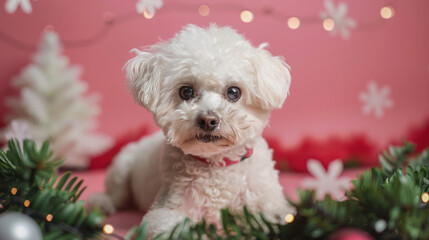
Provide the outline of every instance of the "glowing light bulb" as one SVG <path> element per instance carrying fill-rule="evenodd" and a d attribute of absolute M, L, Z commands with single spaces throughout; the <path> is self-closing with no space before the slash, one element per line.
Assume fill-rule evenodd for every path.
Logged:
<path fill-rule="evenodd" d="M 290 223 L 294 221 L 295 218 L 293 214 L 287 214 L 285 217 L 285 221 L 286 223 Z"/>
<path fill-rule="evenodd" d="M 393 17 L 395 13 L 395 11 L 393 7 L 391 6 L 386 6 L 382 8 L 381 7 L 380 13 L 381 17 L 385 19 L 389 19 Z"/>
<path fill-rule="evenodd" d="M 252 21 L 253 19 L 253 13 L 251 11 L 245 10 L 241 12 L 240 17 L 243 22 L 248 23 Z"/>
<path fill-rule="evenodd" d="M 292 17 L 288 19 L 288 27 L 292 29 L 297 29 L 300 25 L 300 20 L 296 17 Z"/>
<path fill-rule="evenodd" d="M 18 191 L 17 188 L 12 188 L 11 190 L 11 194 L 14 195 L 16 195 L 17 191 Z"/>
<path fill-rule="evenodd" d="M 426 192 L 424 192 L 421 196 L 421 198 L 422 202 L 427 203 L 429 202 L 429 194 Z"/>
<path fill-rule="evenodd" d="M 51 214 L 47 214 L 46 217 L 46 221 L 51 222 L 53 218 L 53 215 Z"/>
<path fill-rule="evenodd" d="M 106 234 L 112 234 L 114 231 L 114 227 L 112 225 L 108 224 L 107 224 L 103 226 L 103 232 Z"/>
<path fill-rule="evenodd" d="M 30 201 L 29 200 L 25 200 L 24 202 L 24 206 L 27 207 L 29 207 L 30 203 Z"/>
<path fill-rule="evenodd" d="M 199 14 L 202 16 L 208 16 L 210 12 L 210 9 L 208 5 L 201 5 L 199 8 Z"/>
<path fill-rule="evenodd" d="M 147 19 L 151 19 L 155 16 L 146 11 L 146 9 L 144 9 L 143 12 L 143 16 Z"/>
<path fill-rule="evenodd" d="M 335 22 L 334 20 L 330 18 L 327 18 L 323 20 L 323 28 L 327 31 L 331 31 L 333 30 L 335 26 Z"/>

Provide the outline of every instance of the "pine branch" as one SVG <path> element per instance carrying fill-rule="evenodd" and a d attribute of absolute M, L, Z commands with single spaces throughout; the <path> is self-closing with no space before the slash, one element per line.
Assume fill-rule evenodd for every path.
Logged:
<path fill-rule="evenodd" d="M 39 224 L 45 239 L 55 239 L 96 238 L 101 232 L 101 227 L 104 217 L 98 211 L 90 211 L 88 214 L 84 206 L 84 201 L 77 201 L 86 187 L 82 187 L 83 180 L 79 180 L 68 172 L 58 177 L 55 170 L 63 161 L 53 157 L 53 153 L 49 149 L 49 143 L 45 142 L 39 150 L 36 145 L 32 140 L 24 140 L 22 147 L 16 140 L 9 140 L 7 152 L 0 150 L 0 204 L 3 206 L 1 210 L 2 212 L 7 210 L 12 211 L 23 212 L 34 218 Z M 23 203 L 29 200 L 26 207 Z"/>
<path fill-rule="evenodd" d="M 413 153 L 414 153 L 415 145 L 404 141 L 402 146 L 397 147 L 391 146 L 386 150 L 382 152 L 383 153 L 379 155 L 379 161 L 381 165 L 383 171 L 383 175 L 386 177 L 391 176 L 398 168 L 402 168 L 409 160 L 409 156 Z"/>
<path fill-rule="evenodd" d="M 420 199 L 421 194 L 429 191 L 429 149 L 412 159 L 413 144 L 405 143 L 400 147 L 392 147 L 380 157 L 382 169 L 374 168 L 365 172 L 353 181 L 354 189 L 346 192 L 347 199 L 343 201 L 335 201 L 329 195 L 322 200 L 317 200 L 314 191 L 298 191 L 299 200 L 291 203 L 297 211 L 294 222 L 281 224 L 268 222 L 262 214 L 251 213 L 245 208 L 241 211 L 222 210 L 220 214 L 222 223 L 220 232 L 215 226 L 204 221 L 194 223 L 188 219 L 177 225 L 171 232 L 154 236 L 154 240 L 169 239 L 294 239 L 325 239 L 342 229 L 353 228 L 369 233 L 376 239 L 429 239 L 429 229 L 426 225 L 429 220 L 429 206 Z M 66 173 L 60 177 L 55 174 L 55 168 L 60 164 L 60 160 L 53 158 L 47 142 L 38 150 L 34 142 L 26 140 L 21 148 L 20 143 L 12 140 L 6 152 L 0 150 L 0 203 L 3 207 L 0 211 L 11 210 L 23 212 L 33 217 L 40 225 L 45 239 L 91 239 L 100 237 L 101 230 L 100 225 L 104 217 L 94 210 L 86 214 L 83 201 L 77 201 L 84 188 L 82 185 L 83 181 Z M 139 240 L 147 238 L 147 223 L 132 229 L 125 239 L 135 239 Z M 24 200 L 30 200 L 30 205 L 25 208 L 23 204 Z M 49 222 L 45 219 L 48 214 L 54 216 Z M 409 163 L 405 172 L 402 167 L 405 163 Z"/>

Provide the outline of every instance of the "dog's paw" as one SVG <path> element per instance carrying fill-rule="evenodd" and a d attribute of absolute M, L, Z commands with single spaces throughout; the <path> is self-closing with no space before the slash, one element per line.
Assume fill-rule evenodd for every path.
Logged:
<path fill-rule="evenodd" d="M 153 209 L 147 212 L 143 218 L 141 222 L 148 222 L 148 233 L 149 239 L 162 233 L 166 233 L 170 232 L 178 224 L 184 220 L 188 216 L 181 211 L 177 209 L 161 208 L 156 208 L 158 209 Z"/>
<path fill-rule="evenodd" d="M 116 209 L 114 204 L 112 200 L 108 195 L 101 193 L 97 194 L 95 194 L 90 197 L 89 200 L 89 208 L 92 209 L 98 209 L 102 212 L 108 215 L 112 215 L 112 214 L 116 213 Z"/>
<path fill-rule="evenodd" d="M 286 206 L 272 211 L 264 212 L 264 215 L 265 219 L 273 223 L 276 223 L 281 224 L 285 222 L 285 219 L 286 215 L 291 214 L 295 215 L 296 214 L 296 210 L 292 207 L 288 205 Z"/>

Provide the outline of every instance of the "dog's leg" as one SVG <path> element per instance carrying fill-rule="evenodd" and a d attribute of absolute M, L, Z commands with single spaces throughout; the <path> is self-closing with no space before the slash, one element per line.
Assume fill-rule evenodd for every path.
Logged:
<path fill-rule="evenodd" d="M 281 188 L 280 184 L 273 182 L 270 183 L 266 182 L 268 184 L 265 186 L 252 186 L 251 192 L 245 194 L 252 197 L 245 200 L 244 205 L 254 214 L 261 212 L 267 220 L 273 223 L 284 223 L 284 219 L 287 214 L 296 212 L 289 204 L 286 200 Z"/>
<path fill-rule="evenodd" d="M 130 171 L 132 167 L 137 156 L 138 144 L 132 143 L 124 148 L 115 158 L 112 164 L 107 171 L 105 183 L 106 189 L 106 193 L 101 194 L 97 194 L 90 197 L 89 203 L 91 208 L 99 208 L 103 212 L 110 215 L 115 213 L 117 209 L 125 208 L 129 204 L 131 199 L 130 184 Z"/>
<path fill-rule="evenodd" d="M 266 143 L 260 147 L 259 145 L 259 151 L 255 152 L 255 156 L 258 161 L 249 162 L 252 166 L 247 173 L 247 177 L 248 191 L 244 200 L 244 204 L 248 206 L 253 213 L 262 212 L 267 219 L 272 222 L 279 223 L 284 222 L 284 217 L 289 213 L 294 213 L 295 211 L 286 200 L 283 193 L 283 189 L 279 182 L 279 175 L 278 171 L 274 169 L 274 163 L 271 159 L 271 152 L 269 152 Z"/>
<path fill-rule="evenodd" d="M 121 151 L 115 158 L 107 173 L 105 182 L 106 188 L 106 193 L 94 195 L 90 199 L 90 208 L 97 207 L 107 214 L 111 214 L 115 213 L 117 209 L 122 209 L 131 208 L 136 206 L 144 211 L 148 209 L 154 200 L 161 183 L 158 171 L 158 164 L 160 153 L 162 146 L 163 137 L 162 133 L 157 133 L 147 137 L 143 138 L 137 142 L 129 144 L 124 148 Z"/>
<path fill-rule="evenodd" d="M 295 210 L 289 204 L 286 200 L 281 187 L 277 182 L 272 184 L 278 185 L 266 189 L 262 194 L 265 196 L 262 201 L 258 204 L 261 212 L 263 213 L 266 219 L 274 223 L 284 223 L 285 216 L 290 213 L 295 213 Z"/>

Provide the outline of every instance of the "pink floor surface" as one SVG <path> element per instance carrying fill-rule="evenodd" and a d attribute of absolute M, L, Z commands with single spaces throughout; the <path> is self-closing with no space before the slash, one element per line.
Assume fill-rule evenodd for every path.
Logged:
<path fill-rule="evenodd" d="M 143 213 L 136 210 L 128 210 L 126 211 L 119 212 L 114 215 L 110 216 L 106 219 L 106 223 L 113 225 L 115 229 L 115 233 L 124 237 L 126 233 L 132 226 L 138 225 L 141 221 Z M 84 185 L 88 187 L 84 192 L 81 197 L 82 200 L 88 200 L 91 194 L 103 192 L 105 188 L 104 186 L 105 170 L 94 170 L 96 171 L 79 172 L 75 172 L 74 175 L 84 179 Z M 286 196 L 293 200 L 296 200 L 296 188 L 302 188 L 302 180 L 307 177 L 312 177 L 308 174 L 304 173 L 293 173 L 289 172 L 287 173 L 280 173 L 280 182 L 283 187 L 283 190 Z M 350 170 L 345 170 L 340 177 L 346 177 L 353 180 L 357 175 L 363 171 L 363 169 L 354 169 Z"/>

